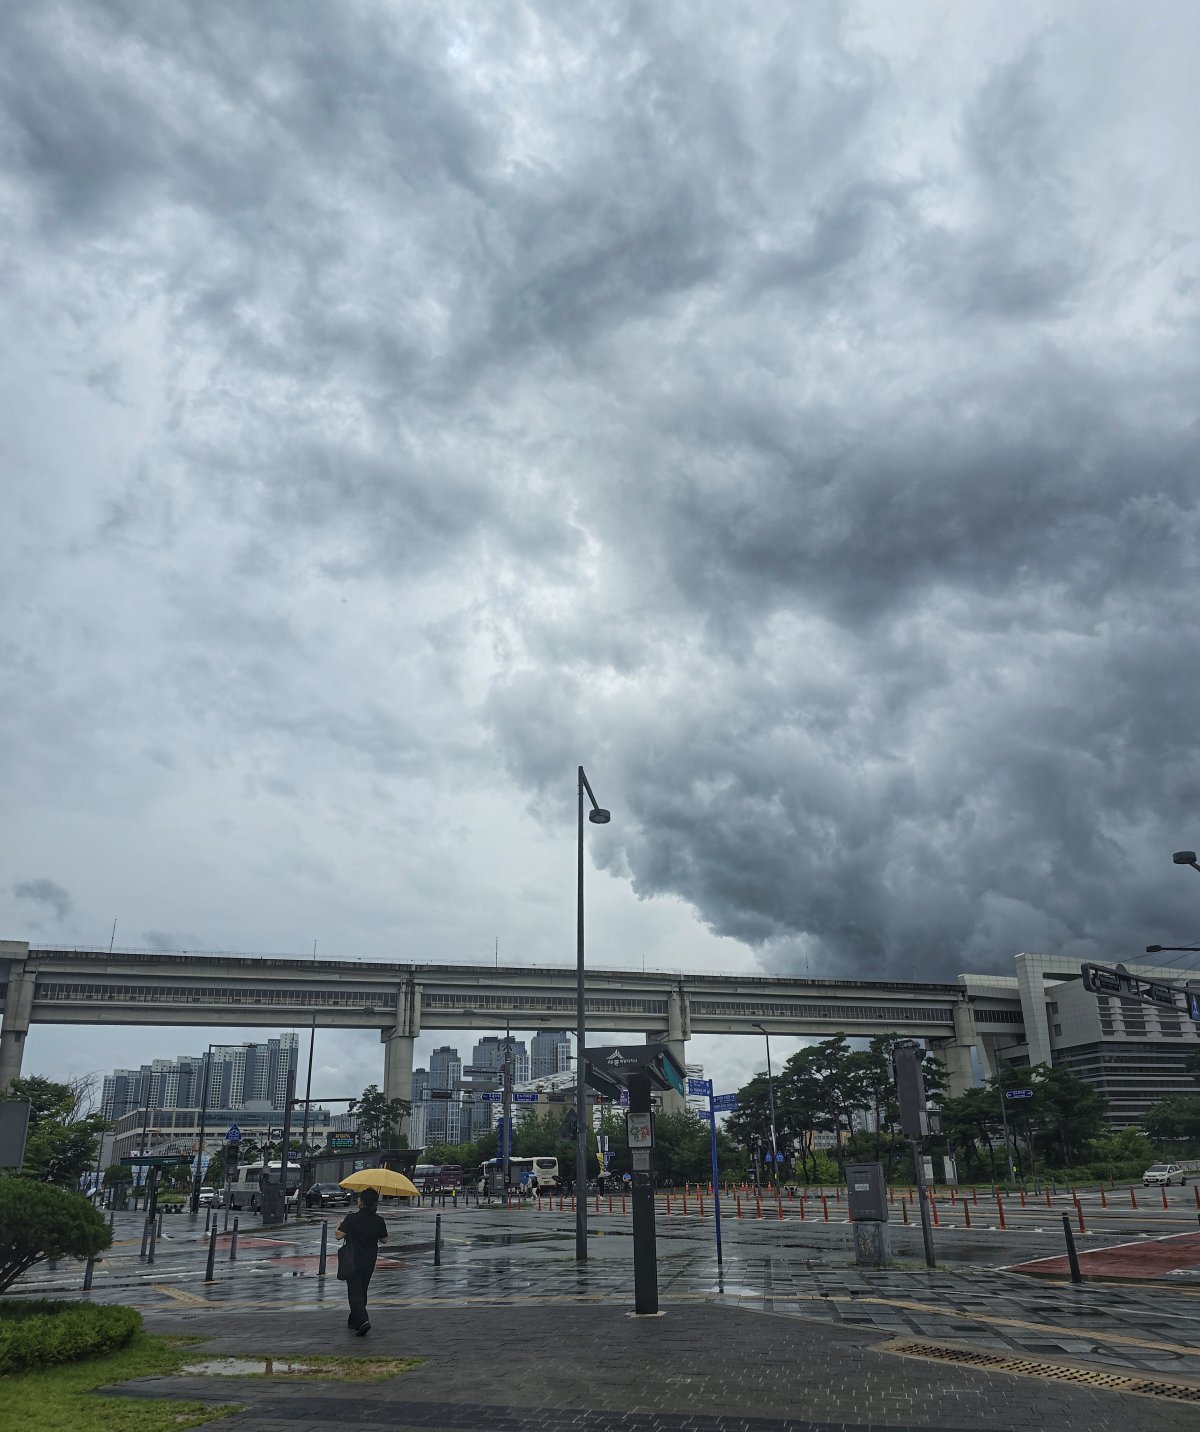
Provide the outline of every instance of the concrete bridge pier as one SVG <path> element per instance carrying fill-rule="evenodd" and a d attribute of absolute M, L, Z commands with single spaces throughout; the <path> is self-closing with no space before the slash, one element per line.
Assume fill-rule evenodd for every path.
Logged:
<path fill-rule="evenodd" d="M 381 1040 L 384 1045 L 383 1093 L 388 1100 L 396 1098 L 412 1102 L 414 1048 L 416 1039 L 420 1032 L 421 992 L 416 980 L 411 977 L 402 983 L 397 992 L 395 1026 L 381 1030 Z M 402 1134 L 409 1134 L 410 1120 L 406 1117 L 401 1128 Z"/>
<path fill-rule="evenodd" d="M 0 957 L 16 958 L 9 964 L 3 1017 L 0 1023 L 0 1096 L 6 1091 L 12 1080 L 20 1077 L 25 1041 L 32 1018 L 36 975 L 25 963 L 29 948 L 27 943 L 11 941 L 0 941 Z"/>
<path fill-rule="evenodd" d="M 668 991 L 668 1024 L 665 1032 L 647 1034 L 646 1043 L 665 1043 L 682 1067 L 686 1065 L 686 1043 L 691 1034 L 689 1005 L 682 981 Z M 662 1107 L 664 1113 L 681 1112 L 687 1108 L 686 1097 L 673 1090 L 668 1090 L 663 1094 Z"/>
<path fill-rule="evenodd" d="M 975 1075 L 971 1051 L 976 1050 L 982 1066 L 986 1068 L 986 1059 L 977 1029 L 973 1008 L 965 997 L 954 1006 L 954 1039 L 934 1047 L 932 1053 L 942 1061 L 947 1077 L 947 1092 L 950 1097 L 960 1097 L 975 1086 Z"/>

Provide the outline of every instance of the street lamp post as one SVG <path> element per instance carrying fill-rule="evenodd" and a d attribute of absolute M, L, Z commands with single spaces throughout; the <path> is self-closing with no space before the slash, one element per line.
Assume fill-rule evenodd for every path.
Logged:
<path fill-rule="evenodd" d="M 777 1188 L 779 1183 L 779 1172 L 775 1106 L 773 1087 L 773 1077 L 770 1051 L 769 1034 L 765 1027 L 762 1023 L 754 1022 L 753 1026 L 763 1032 L 766 1043 L 766 1049 L 768 1069 L 768 1086 L 770 1110 L 770 1126 L 773 1181 Z"/>
<path fill-rule="evenodd" d="M 590 1120 L 587 1116 L 587 1064 L 584 1052 L 586 1032 L 585 1016 L 584 865 L 584 791 L 592 804 L 587 818 L 594 824 L 606 824 L 612 819 L 609 811 L 599 806 L 581 764 L 578 768 L 577 911 L 577 1081 L 576 1085 L 577 1143 L 575 1185 L 576 1223 L 576 1261 L 587 1261 L 587 1222 L 586 1201 L 587 1179 L 587 1131 Z"/>
<path fill-rule="evenodd" d="M 190 1211 L 193 1216 L 198 1213 L 202 1176 L 203 1157 L 210 1081 L 211 1055 L 213 1049 L 237 1047 L 221 1042 L 210 1042 L 205 1052 L 203 1064 L 203 1082 L 199 1124 L 197 1157 L 190 1203 Z"/>

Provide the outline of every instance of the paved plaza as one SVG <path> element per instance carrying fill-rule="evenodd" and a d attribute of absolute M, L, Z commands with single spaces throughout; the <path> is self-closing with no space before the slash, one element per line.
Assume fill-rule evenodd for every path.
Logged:
<path fill-rule="evenodd" d="M 785 1432 L 786 1428 L 997 1429 L 1200 1429 L 1200 1241 L 1190 1189 L 1176 1192 L 1168 1207 L 1101 1209 L 1096 1195 L 1079 1194 L 1089 1232 L 1076 1235 L 1082 1250 L 1145 1248 L 1159 1258 L 1154 1278 L 1071 1283 L 1006 1271 L 1014 1265 L 1063 1254 L 1062 1210 L 1079 1226 L 1075 1200 L 1018 1211 L 1005 1227 L 940 1210 L 936 1270 L 925 1268 L 919 1227 L 891 1225 L 895 1268 L 861 1271 L 853 1266 L 852 1229 L 842 1217 L 724 1218 L 724 1266 L 716 1262 L 710 1199 L 702 1219 L 692 1199 L 687 1218 L 659 1204 L 659 1318 L 633 1317 L 631 1234 L 618 1206 L 592 1213 L 588 1263 L 576 1264 L 571 1208 L 412 1208 L 389 1213 L 392 1240 L 371 1287 L 372 1333 L 364 1340 L 349 1335 L 331 1248 L 325 1277 L 319 1271 L 321 1219 L 309 1218 L 267 1231 L 249 1217 L 232 1262 L 229 1235 L 220 1233 L 213 1282 L 207 1282 L 204 1219 L 166 1218 L 153 1267 L 140 1258 L 140 1216 L 117 1215 L 115 1248 L 96 1272 L 92 1294 L 80 1295 L 78 1267 L 40 1268 L 12 1291 L 124 1301 L 141 1309 L 150 1330 L 198 1337 L 204 1353 L 289 1358 L 337 1353 L 422 1358 L 422 1366 L 382 1383 L 200 1377 L 146 1380 L 133 1388 L 139 1395 L 196 1397 L 242 1405 L 230 1429 L 457 1428 Z M 433 1265 L 437 1213 L 444 1231 L 441 1265 Z"/>

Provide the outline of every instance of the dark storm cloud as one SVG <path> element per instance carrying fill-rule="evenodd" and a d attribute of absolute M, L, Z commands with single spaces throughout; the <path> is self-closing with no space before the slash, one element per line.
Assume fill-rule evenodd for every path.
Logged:
<path fill-rule="evenodd" d="M 122 5 L 15 9 L 4 18 L 2 151 L 18 203 L 6 222 L 25 247 L 18 275 L 53 310 L 61 289 L 90 388 L 117 395 L 131 378 L 105 352 L 100 298 L 152 316 L 163 413 L 96 516 L 90 548 L 160 572 L 158 674 L 240 751 L 251 732 L 311 750 L 345 747 L 387 773 L 478 766 L 488 741 L 548 822 L 567 817 L 573 767 L 583 757 L 615 821 L 592 839 L 598 859 L 645 895 L 681 895 L 712 928 L 785 958 L 905 975 L 1001 965 L 1022 945 L 1093 952 L 1191 932 L 1192 894 L 1164 862 L 1197 808 L 1189 714 L 1196 708 L 1196 319 L 1186 234 L 1155 216 L 1167 198 L 1108 146 L 1115 112 L 1136 127 L 1142 103 L 1115 85 L 1103 103 L 1073 85 L 1080 42 L 1116 74 L 1124 58 L 1119 15 L 1091 34 L 1082 9 L 1040 34 L 986 35 L 988 62 L 936 77 L 936 99 L 905 93 L 902 61 L 872 48 L 858 7 L 619 5 L 596 17 L 553 6 Z M 334 589 L 367 632 L 363 649 L 415 693 L 393 716 L 365 661 L 352 680 L 330 657 Z M 446 673 L 471 733 L 421 695 L 411 627 Z M 278 794 L 295 786 L 266 753 L 260 785 Z"/>
<path fill-rule="evenodd" d="M 65 919 L 71 912 L 73 904 L 68 891 L 55 881 L 45 878 L 16 883 L 12 892 L 19 899 L 45 906 L 60 921 Z"/>

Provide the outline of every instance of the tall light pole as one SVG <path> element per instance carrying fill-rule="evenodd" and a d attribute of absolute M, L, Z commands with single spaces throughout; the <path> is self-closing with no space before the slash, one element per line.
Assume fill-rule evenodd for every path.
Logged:
<path fill-rule="evenodd" d="M 770 1124 L 773 1178 L 776 1188 L 779 1183 L 779 1172 L 775 1107 L 773 1088 L 773 1078 L 768 1031 L 762 1023 L 754 1022 L 752 1026 L 763 1032 L 766 1044 L 769 1101 L 770 1107 Z"/>
<path fill-rule="evenodd" d="M 586 1201 L 587 1179 L 587 1132 L 590 1122 L 587 1111 L 587 1065 L 584 1051 L 586 1034 L 585 1015 L 584 898 L 584 791 L 592 804 L 587 818 L 594 824 L 606 824 L 612 819 L 609 810 L 599 807 L 581 764 L 578 768 L 577 912 L 577 1082 L 576 1086 L 577 1144 L 575 1186 L 576 1220 L 576 1261 L 587 1261 L 587 1222 Z"/>

